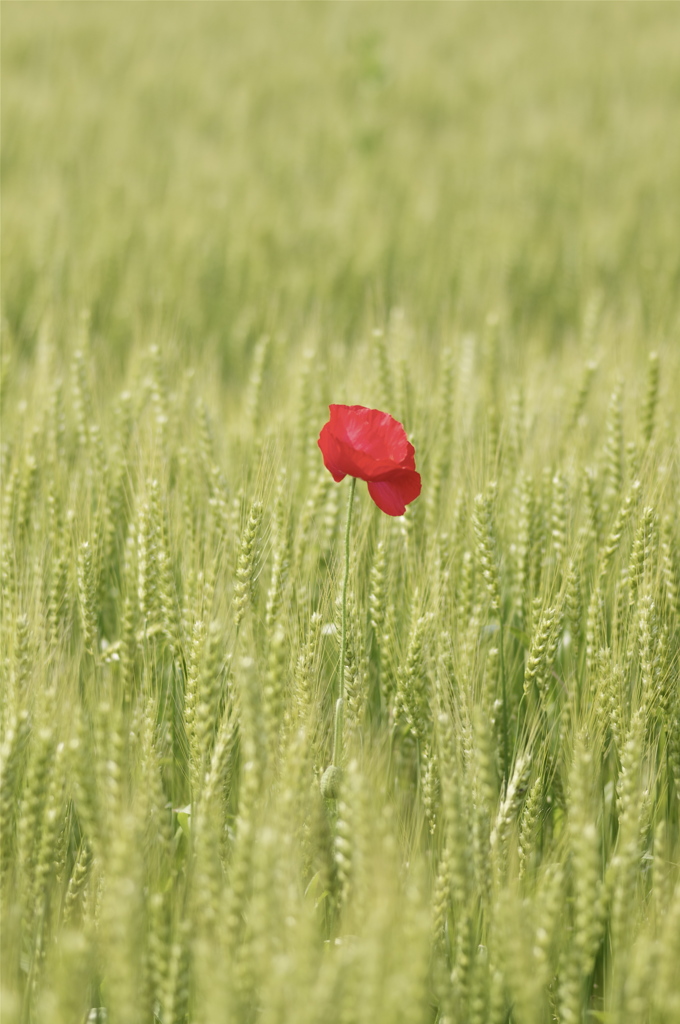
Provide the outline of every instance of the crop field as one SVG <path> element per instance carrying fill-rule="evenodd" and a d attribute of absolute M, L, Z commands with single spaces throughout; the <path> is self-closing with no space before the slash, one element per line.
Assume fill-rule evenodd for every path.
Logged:
<path fill-rule="evenodd" d="M 0 1020 L 13 1024 L 680 1024 L 680 349 L 680 10 L 676 4 L 278 3 L 56 3 L 2 4 L 2 216 L 0 760 Z M 423 490 L 400 517 L 380 511 L 362 479 L 333 480 L 317 442 L 332 405 L 363 405 L 395 416 L 413 445 Z"/>

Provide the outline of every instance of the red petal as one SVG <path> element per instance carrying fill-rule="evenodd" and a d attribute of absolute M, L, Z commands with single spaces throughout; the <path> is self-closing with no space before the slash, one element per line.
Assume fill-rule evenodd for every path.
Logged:
<path fill-rule="evenodd" d="M 407 469 L 401 469 L 393 472 L 385 480 L 368 482 L 368 490 L 371 497 L 382 511 L 391 516 L 400 516 L 404 514 L 406 506 L 418 497 L 421 492 L 421 475 L 415 471 Z"/>
<path fill-rule="evenodd" d="M 346 460 L 340 447 L 332 431 L 330 423 L 326 423 L 322 429 L 317 443 L 322 452 L 324 463 L 336 482 L 340 482 L 347 475 Z"/>
<path fill-rule="evenodd" d="M 367 481 L 380 479 L 398 469 L 415 470 L 414 448 L 408 440 L 402 425 L 388 414 L 361 406 L 330 405 L 331 419 L 323 428 L 318 441 L 326 466 L 338 482 L 348 474 Z"/>
<path fill-rule="evenodd" d="M 332 430 L 338 441 L 357 453 L 361 453 L 374 462 L 387 463 L 407 469 L 415 469 L 414 450 L 408 439 L 402 425 L 390 415 L 381 411 L 360 406 L 330 405 L 330 422 Z"/>

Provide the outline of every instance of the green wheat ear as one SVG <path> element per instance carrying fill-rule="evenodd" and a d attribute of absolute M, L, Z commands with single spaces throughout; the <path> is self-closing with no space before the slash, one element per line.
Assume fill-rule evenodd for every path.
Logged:
<path fill-rule="evenodd" d="M 646 387 L 640 417 L 641 432 L 645 444 L 649 444 L 654 432 L 659 392 L 660 365 L 658 353 L 653 351 L 649 356 L 648 362 Z"/>
<path fill-rule="evenodd" d="M 96 587 L 94 571 L 92 545 L 88 542 L 84 542 L 81 547 L 78 565 L 78 583 L 82 630 L 86 650 L 91 654 L 95 654 L 96 644 L 97 621 L 96 603 Z"/>
<path fill-rule="evenodd" d="M 321 794 L 324 798 L 332 800 L 337 800 L 340 794 L 343 773 L 341 768 L 335 765 L 330 765 L 324 772 L 320 782 L 320 788 Z"/>
<path fill-rule="evenodd" d="M 254 589 L 256 546 L 259 530 L 263 515 L 263 505 L 261 501 L 254 501 L 251 507 L 249 515 L 241 540 L 234 589 L 233 605 L 234 613 L 234 623 L 237 630 L 240 626 L 247 607 L 254 599 Z"/>

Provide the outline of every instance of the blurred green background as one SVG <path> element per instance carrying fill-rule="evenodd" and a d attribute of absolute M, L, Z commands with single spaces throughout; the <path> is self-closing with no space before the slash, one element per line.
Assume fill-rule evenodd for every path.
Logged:
<path fill-rule="evenodd" d="M 348 344 L 367 328 L 383 322 L 394 305 L 404 306 L 425 343 L 455 329 L 477 329 L 490 309 L 498 312 L 518 345 L 533 337 L 549 347 L 569 343 L 581 329 L 588 302 L 602 300 L 623 336 L 644 333 L 648 347 L 677 329 L 680 288 L 680 131 L 680 10 L 676 4 L 277 3 L 36 3 L 3 4 L 2 57 L 2 280 L 5 335 L 21 356 L 32 352 L 43 329 L 59 347 L 72 336 L 82 309 L 90 311 L 93 349 L 115 369 L 135 344 L 171 338 L 238 381 L 254 340 L 264 331 L 283 331 L 292 346 L 307 330 Z"/>

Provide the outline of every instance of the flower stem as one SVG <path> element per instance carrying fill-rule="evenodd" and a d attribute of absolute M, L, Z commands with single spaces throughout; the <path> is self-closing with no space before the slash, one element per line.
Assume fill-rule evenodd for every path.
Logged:
<path fill-rule="evenodd" d="M 354 496 L 356 484 L 356 478 L 351 476 L 347 510 L 345 538 L 345 555 L 341 610 L 341 642 L 339 688 L 338 698 L 336 703 L 334 737 L 332 763 L 338 767 L 342 758 L 345 674 L 347 634 L 347 597 L 350 561 L 350 530 Z"/>

